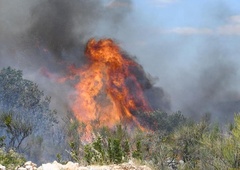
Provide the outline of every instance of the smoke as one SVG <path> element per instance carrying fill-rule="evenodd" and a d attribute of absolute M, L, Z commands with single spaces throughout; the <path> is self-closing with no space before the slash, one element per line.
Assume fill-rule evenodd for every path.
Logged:
<path fill-rule="evenodd" d="M 23 70 L 25 77 L 37 82 L 44 92 L 52 97 L 52 103 L 53 107 L 65 112 L 69 103 L 66 97 L 72 90 L 72 84 L 57 84 L 53 81 L 49 80 L 50 72 L 52 77 L 56 77 L 64 76 L 67 72 L 67 66 L 73 64 L 80 67 L 87 62 L 84 53 L 85 44 L 90 37 L 110 37 L 119 41 L 124 49 L 132 54 L 136 55 L 143 67 L 154 76 L 158 77 L 158 81 L 154 84 L 153 78 L 147 74 L 142 70 L 134 70 L 143 89 L 145 89 L 145 94 L 154 109 L 161 109 L 165 111 L 174 112 L 180 110 L 183 114 L 198 118 L 206 112 L 212 113 L 213 120 L 219 120 L 223 122 L 232 119 L 234 112 L 240 111 L 239 78 L 239 66 L 238 55 L 240 51 L 237 45 L 239 41 L 232 41 L 227 38 L 221 38 L 218 36 L 210 36 L 195 40 L 194 37 L 181 35 L 170 37 L 162 35 L 156 38 L 156 32 L 148 30 L 148 26 L 143 24 L 147 18 L 140 18 L 140 13 L 134 9 L 134 3 L 130 0 L 74 0 L 70 1 L 64 0 L 0 0 L 0 67 L 11 66 Z M 229 16 L 233 15 L 231 8 L 222 1 L 217 4 L 214 2 L 204 6 L 204 11 L 203 22 L 210 24 L 217 23 L 221 25 L 225 23 Z M 189 46 L 195 42 L 196 49 L 189 49 Z M 187 51 L 188 57 L 185 56 Z M 164 29 L 164 21 L 162 24 Z M 184 61 L 185 57 L 188 61 Z M 157 87 L 157 85 L 164 88 Z"/>
<path fill-rule="evenodd" d="M 240 111 L 239 71 L 239 57 L 240 51 L 238 45 L 240 41 L 233 41 L 227 38 L 221 38 L 217 36 L 211 36 L 196 40 L 190 36 L 165 36 L 163 35 L 157 36 L 156 30 L 148 29 L 149 21 L 145 18 L 138 17 L 139 13 L 134 10 L 134 3 L 130 0 L 20 0 L 0 0 L 0 68 L 10 66 L 22 70 L 26 78 L 36 82 L 39 86 L 46 94 L 52 97 L 52 108 L 57 109 L 58 113 L 63 117 L 68 112 L 70 99 L 66 97 L 74 91 L 72 82 L 68 82 L 61 84 L 55 82 L 55 80 L 68 74 L 68 66 L 75 64 L 76 67 L 82 67 L 87 62 L 84 52 L 86 42 L 92 37 L 117 39 L 125 50 L 131 53 L 125 57 L 136 55 L 143 68 L 139 69 L 132 68 L 131 72 L 136 76 L 139 83 L 144 90 L 144 94 L 153 109 L 160 109 L 164 111 L 173 112 L 180 110 L 184 114 L 196 119 L 200 118 L 202 114 L 208 112 L 212 113 L 212 119 L 224 122 L 232 120 L 234 112 Z M 204 6 L 204 23 L 213 23 L 224 24 L 231 14 L 231 10 L 223 2 L 218 7 L 214 6 L 214 9 L 209 6 Z M 158 77 L 158 81 L 156 81 L 143 70 L 146 70 L 153 75 Z M 194 42 L 197 49 L 189 49 L 189 46 Z"/>
<path fill-rule="evenodd" d="M 187 84 L 185 84 L 186 92 L 188 99 L 186 103 L 182 105 L 182 110 L 193 117 L 198 118 L 205 113 L 212 113 L 212 121 L 218 121 L 224 123 L 229 122 L 233 120 L 233 114 L 240 111 L 239 100 L 240 102 L 239 83 L 239 65 L 235 54 L 230 53 L 230 49 L 222 45 L 217 42 L 212 40 L 208 40 L 208 47 L 204 46 L 202 48 L 199 52 L 200 57 L 197 58 L 197 63 L 193 65 L 195 72 L 194 77 L 190 76 Z"/>
<path fill-rule="evenodd" d="M 185 115 L 194 119 L 199 120 L 204 113 L 211 113 L 211 120 L 214 122 L 219 122 L 224 124 L 232 121 L 234 113 L 238 113 L 240 110 L 239 71 L 239 50 L 237 46 L 237 41 L 229 41 L 228 37 L 221 38 L 217 36 L 209 36 L 211 37 L 201 39 L 196 45 L 196 49 L 191 49 L 192 37 L 184 36 L 178 36 L 174 42 L 170 43 L 167 40 L 165 44 L 159 44 L 157 49 L 152 51 L 159 51 L 159 53 L 155 52 L 150 53 L 150 56 L 157 56 L 156 59 L 149 57 L 156 62 L 154 64 L 148 60 L 144 65 L 153 75 L 158 75 L 160 80 L 156 83 L 162 86 L 164 90 L 168 92 L 171 98 L 172 111 L 180 110 Z"/>
<path fill-rule="evenodd" d="M 51 108 L 57 110 L 59 123 L 56 129 L 55 135 L 59 135 L 59 139 L 53 139 L 54 144 L 63 142 L 64 135 L 61 130 L 61 123 L 66 119 L 66 115 L 69 110 L 70 101 L 69 97 L 74 91 L 73 82 L 57 83 L 55 80 L 68 74 L 68 66 L 73 65 L 80 67 L 85 64 L 86 60 L 84 53 L 85 45 L 89 38 L 98 36 L 95 30 L 102 30 L 102 32 L 108 32 L 109 30 L 116 31 L 123 22 L 125 18 L 131 11 L 131 0 L 116 0 L 112 1 L 104 0 L 28 0 L 14 0 L 10 1 L 6 0 L 0 0 L 0 69 L 4 67 L 10 66 L 17 69 L 23 70 L 24 78 L 31 80 L 39 85 L 39 87 L 47 95 L 51 96 Z M 55 159 L 54 150 L 50 155 L 51 159 Z M 46 148 L 53 148 L 51 144 L 46 144 Z M 49 159 L 49 154 L 44 158 Z M 31 159 L 37 158 L 40 154 L 36 158 L 34 155 Z M 49 142 L 50 138 L 45 140 Z"/>
<path fill-rule="evenodd" d="M 186 116 L 199 120 L 204 113 L 211 113 L 213 122 L 220 122 L 224 124 L 233 120 L 233 115 L 240 111 L 240 100 L 239 79 L 240 75 L 239 64 L 239 34 L 228 35 L 216 32 L 219 27 L 227 26 L 231 20 L 232 16 L 239 16 L 239 10 L 233 10 L 233 6 L 230 7 L 226 1 L 220 1 L 218 2 L 205 2 L 200 5 L 196 11 L 192 10 L 183 12 L 185 2 L 179 2 L 179 8 L 177 8 L 178 4 L 174 7 L 164 8 L 148 8 L 148 6 L 141 7 L 137 10 L 133 11 L 133 15 L 129 18 L 128 22 L 134 21 L 134 24 L 126 28 L 119 36 L 121 41 L 126 42 L 125 49 L 138 57 L 144 68 L 153 76 L 158 78 L 156 85 L 162 87 L 165 93 L 164 98 L 171 96 L 167 99 L 171 101 L 171 112 L 179 110 Z M 178 24 L 186 27 L 194 24 L 193 28 L 208 28 L 213 32 L 200 34 L 196 33 L 185 34 L 175 33 L 166 33 L 168 29 L 171 29 L 178 19 L 183 21 Z M 153 10 L 153 14 L 160 15 L 152 22 L 152 16 L 147 16 L 141 17 L 141 9 L 145 9 L 146 11 Z M 240 29 L 233 27 L 230 22 L 229 30 L 232 26 L 235 32 Z M 192 20 L 195 15 L 200 17 L 195 21 Z M 167 9 L 171 10 L 166 14 Z M 160 12 L 157 10 L 163 10 L 164 12 Z M 158 22 L 157 26 L 154 24 Z"/>
<path fill-rule="evenodd" d="M 87 0 L 89 1 L 79 0 L 68 1 L 66 0 L 43 0 L 39 1 L 33 0 L 25 0 L 21 1 L 15 0 L 12 1 L 2 0 L 0 8 L 1 14 L 0 37 L 1 47 L 7 47 L 8 52 L 12 53 L 21 51 L 25 58 L 30 59 L 29 63 L 38 63 L 38 65 L 42 64 L 51 63 L 48 65 L 55 65 L 56 60 L 51 59 L 54 57 L 58 62 L 62 61 L 71 63 L 80 64 L 84 61 L 83 51 L 86 41 L 91 37 L 96 37 L 95 32 L 99 25 L 111 25 L 111 28 L 106 28 L 113 30 L 117 28 L 117 26 L 131 10 L 131 1 L 129 0 L 120 1 L 118 0 L 106 2 L 105 1 Z M 12 58 L 15 54 L 10 54 Z M 44 50 L 47 54 L 43 54 Z M 19 63 L 20 66 L 23 63 Z"/>
<path fill-rule="evenodd" d="M 101 17 L 102 10 L 100 1 L 81 1 L 75 0 L 71 1 L 61 0 L 60 1 L 56 0 L 50 1 L 46 0 L 44 1 L 40 1 L 32 11 L 32 23 L 27 34 L 33 42 L 38 43 L 41 47 L 41 45 L 48 49 L 55 57 L 60 59 L 64 59 L 64 53 L 68 54 L 77 49 L 82 51 L 83 43 L 85 39 L 93 29 Z"/>
<path fill-rule="evenodd" d="M 112 23 L 119 19 L 119 14 L 121 9 L 112 10 L 101 1 L 89 0 L 90 1 L 78 0 L 69 1 L 65 0 L 43 0 L 39 1 L 35 0 L 25 0 L 21 1 L 15 0 L 12 1 L 2 0 L 0 6 L 0 51 L 1 67 L 10 66 L 23 70 L 25 76 L 37 82 L 45 91 L 51 91 L 53 84 L 48 85 L 45 78 L 40 74 L 39 70 L 43 67 L 52 72 L 59 75 L 64 74 L 66 70 L 66 65 L 74 64 L 79 65 L 84 64 L 84 50 L 85 42 L 90 37 L 95 36 L 93 32 L 101 22 Z M 113 16 L 118 15 L 118 17 L 107 18 L 103 16 L 107 14 Z"/>
<path fill-rule="evenodd" d="M 55 80 L 68 74 L 68 67 L 72 65 L 80 67 L 87 63 L 84 53 L 85 45 L 89 38 L 103 36 L 109 32 L 117 32 L 121 29 L 129 24 L 125 22 L 127 18 L 132 11 L 132 4 L 131 0 L 115 0 L 111 1 L 103 0 L 98 1 L 94 0 L 74 0 L 70 1 L 66 0 L 24 0 L 20 1 L 16 0 L 11 1 L 2 0 L 0 7 L 0 47 L 1 51 L 0 56 L 1 62 L 0 67 L 12 66 L 12 67 L 23 70 L 25 78 L 29 79 L 37 83 L 42 90 L 48 95 L 52 97 L 52 107 L 57 109 L 63 115 L 67 112 L 70 100 L 67 96 L 74 91 L 72 82 L 67 82 L 63 84 L 56 83 Z M 153 86 L 152 82 L 142 69 L 136 73 L 143 89 L 145 89 L 145 95 L 154 109 L 170 110 L 170 102 L 163 89 Z"/>

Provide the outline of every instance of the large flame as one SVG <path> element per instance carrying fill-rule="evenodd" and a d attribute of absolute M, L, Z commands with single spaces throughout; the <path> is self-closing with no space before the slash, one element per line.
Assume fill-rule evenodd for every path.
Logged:
<path fill-rule="evenodd" d="M 85 65 L 85 67 L 80 69 L 73 67 L 71 69 L 71 73 L 75 76 L 79 77 L 79 81 L 75 85 L 76 93 L 71 108 L 78 120 L 84 122 L 87 126 L 87 131 L 91 131 L 91 126 L 94 122 L 94 125 L 106 126 L 111 127 L 123 121 L 129 123 L 133 123 L 141 128 L 140 124 L 137 120 L 131 113 L 138 110 L 148 111 L 152 110 L 144 97 L 143 91 L 135 75 L 131 73 L 130 68 L 140 67 L 136 62 L 129 58 L 125 57 L 121 52 L 120 48 L 110 39 L 104 39 L 97 41 L 92 39 L 87 42 L 85 53 L 89 60 L 89 64 Z"/>

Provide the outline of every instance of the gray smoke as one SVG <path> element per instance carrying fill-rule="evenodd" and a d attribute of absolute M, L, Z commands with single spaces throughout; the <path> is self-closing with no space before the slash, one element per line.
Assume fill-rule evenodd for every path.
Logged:
<path fill-rule="evenodd" d="M 5 0 L 0 0 L 0 68 L 10 66 L 22 70 L 25 77 L 38 83 L 40 87 L 48 95 L 52 96 L 53 107 L 65 112 L 68 104 L 69 100 L 66 96 L 73 90 L 71 84 L 59 84 L 49 79 L 51 73 L 55 78 L 67 75 L 67 66 L 73 64 L 77 66 L 82 66 L 85 62 L 84 52 L 85 44 L 89 38 L 97 36 L 95 32 L 99 29 L 112 30 L 118 29 L 118 26 L 131 11 L 131 0 L 126 0 L 122 1 L 118 0 L 113 1 L 95 0 L 74 0 L 70 1 L 66 0 L 24 0 L 20 1 L 16 0 L 11 1 Z M 103 28 L 99 25 L 105 25 L 110 27 Z"/>
<path fill-rule="evenodd" d="M 211 113 L 213 122 L 227 123 L 233 120 L 233 115 L 240 111 L 240 71 L 239 56 L 240 52 L 239 47 L 239 35 L 235 35 L 217 34 L 216 29 L 220 26 L 228 24 L 231 16 L 239 15 L 239 11 L 234 11 L 232 6 L 229 6 L 227 1 L 219 1 L 217 2 L 205 2 L 197 9 L 202 8 L 195 14 L 203 17 L 198 19 L 200 20 L 195 22 L 191 20 L 191 25 L 199 24 L 196 28 L 208 28 L 213 30 L 212 34 L 188 34 L 167 33 L 163 30 L 168 30 L 172 25 L 176 24 L 174 20 L 184 13 L 184 16 L 192 19 L 192 11 L 183 12 L 179 1 L 175 7 L 179 4 L 180 6 L 174 13 L 167 16 L 161 16 L 157 18 L 158 26 L 144 26 L 144 19 L 151 19 L 150 17 L 142 19 L 138 16 L 142 13 L 136 10 L 130 18 L 134 20 L 134 25 L 126 28 L 124 32 L 118 37 L 124 37 L 120 40 L 128 39 L 127 43 L 124 47 L 128 51 L 137 56 L 145 69 L 152 75 L 158 77 L 157 86 L 163 87 L 165 93 L 169 94 L 171 102 L 171 110 L 174 112 L 179 110 L 185 115 L 193 118 L 199 120 L 204 113 Z M 185 18 L 183 18 L 181 24 L 185 23 Z M 160 8 L 153 12 L 157 13 Z M 124 34 L 131 31 L 131 34 Z M 183 27 L 189 25 L 180 25 Z"/>
<path fill-rule="evenodd" d="M 66 121 L 66 115 L 69 110 L 70 101 L 69 96 L 74 90 L 72 82 L 67 82 L 62 84 L 55 82 L 59 77 L 63 77 L 67 74 L 67 67 L 73 64 L 79 67 L 85 63 L 85 59 L 84 52 L 85 44 L 89 38 L 98 36 L 95 31 L 99 29 L 103 32 L 113 31 L 118 29 L 118 25 L 121 25 L 125 18 L 131 11 L 131 0 L 116 0 L 112 1 L 100 0 L 23 0 L 0 0 L 0 69 L 10 66 L 17 69 L 23 70 L 24 78 L 29 79 L 38 84 L 40 89 L 47 95 L 52 97 L 51 107 L 58 111 L 58 118 L 60 123 L 53 129 L 49 129 L 49 133 L 52 133 L 51 138 L 47 138 L 44 143 L 45 153 L 41 156 L 40 151 L 35 155 L 28 154 L 32 159 L 36 159 L 36 163 L 43 161 L 42 158 L 55 160 L 56 152 L 64 152 L 61 154 L 66 154 L 66 150 L 50 150 L 59 144 L 65 149 L 69 146 L 64 142 L 65 134 L 61 131 L 63 126 L 67 126 L 62 122 Z"/>
<path fill-rule="evenodd" d="M 1 58 L 8 55 L 7 59 L 5 57 L 3 62 L 11 63 L 11 59 L 14 57 L 20 66 L 26 62 L 30 65 L 37 65 L 49 63 L 51 66 L 56 65 L 55 62 L 63 62 L 81 64 L 84 60 L 83 54 L 85 43 L 89 38 L 97 36 L 94 32 L 102 27 L 98 25 L 111 25 L 106 30 L 112 30 L 117 29 L 118 26 L 124 18 L 131 10 L 131 1 L 129 0 L 120 1 L 118 0 L 106 2 L 103 0 L 98 1 L 94 0 L 90 0 L 86 1 L 82 0 L 74 0 L 70 1 L 64 0 L 43 0 L 39 1 L 35 0 L 25 0 L 21 1 L 15 0 L 11 1 L 1 0 L 0 10 L 1 12 L 0 19 L 1 23 L 0 28 L 0 34 L 1 50 L 3 47 L 5 52 L 10 54 L 0 54 Z M 25 55 L 22 60 L 20 56 L 16 57 L 16 55 Z M 25 61 L 26 57 L 29 59 Z"/>
<path fill-rule="evenodd" d="M 185 112 L 198 119 L 202 114 L 207 113 L 212 113 L 212 121 L 219 121 L 223 123 L 229 122 L 233 120 L 233 115 L 240 111 L 240 107 L 239 103 L 240 99 L 239 82 L 239 67 L 238 58 L 236 53 L 225 46 L 220 44 L 217 40 L 208 40 L 208 47 L 204 46 L 204 48 L 199 53 L 200 57 L 196 60 L 196 64 L 193 66 L 195 69 L 195 73 L 194 77 L 189 77 L 189 82 L 185 85 L 186 90 L 185 91 L 188 96 L 188 100 L 182 109 Z"/>
<path fill-rule="evenodd" d="M 28 38 L 31 38 L 32 43 L 38 43 L 37 45 L 43 46 L 49 50 L 56 58 L 62 59 L 66 57 L 66 61 L 69 56 L 65 56 L 64 57 L 64 53 L 68 54 L 75 53 L 79 56 L 79 52 L 75 52 L 74 50 L 83 51 L 82 47 L 84 46 L 83 42 L 90 34 L 97 25 L 101 17 L 103 8 L 101 2 L 92 0 L 88 1 L 84 1 L 74 0 L 70 1 L 64 0 L 53 0 L 51 1 L 45 0 L 40 2 L 31 10 L 32 16 L 32 22 L 28 32 L 27 33 Z"/>
<path fill-rule="evenodd" d="M 11 66 L 23 70 L 24 75 L 28 78 L 38 83 L 41 88 L 49 95 L 52 96 L 53 107 L 65 110 L 68 104 L 65 98 L 72 90 L 71 84 L 57 84 L 53 81 L 49 81 L 48 76 L 45 72 L 52 72 L 56 77 L 66 75 L 66 66 L 73 64 L 80 66 L 86 62 L 84 52 L 85 44 L 89 38 L 94 37 L 100 38 L 104 37 L 116 39 L 123 43 L 123 49 L 138 57 L 144 68 L 153 75 L 159 78 L 156 84 L 164 89 L 153 86 L 151 81 L 151 88 L 145 91 L 145 94 L 155 109 L 159 105 L 161 109 L 175 111 L 180 110 L 183 114 L 198 118 L 203 114 L 207 112 L 212 113 L 213 121 L 218 120 L 224 122 L 232 119 L 234 112 L 240 111 L 239 70 L 239 57 L 240 51 L 237 45 L 239 41 L 230 41 L 227 37 L 223 38 L 216 36 L 205 37 L 199 40 L 196 52 L 189 48 L 189 44 L 194 43 L 192 36 L 182 36 L 168 37 L 163 35 L 156 38 L 154 31 L 148 30 L 146 25 L 143 25 L 143 21 L 138 15 L 138 11 L 133 11 L 134 4 L 129 0 L 44 0 L 0 0 L 0 67 Z M 224 24 L 229 16 L 233 15 L 230 8 L 222 1 L 204 8 L 204 22 Z M 187 51 L 189 51 L 187 59 L 192 60 L 190 65 L 186 65 L 184 59 Z M 145 42 L 151 43 L 146 46 Z M 164 21 L 162 24 L 164 29 Z"/>
<path fill-rule="evenodd" d="M 87 62 L 84 53 L 85 45 L 88 39 L 92 37 L 105 37 L 104 33 L 108 36 L 107 32 L 117 32 L 129 23 L 124 22 L 126 17 L 132 12 L 132 4 L 131 0 L 119 0 L 109 1 L 103 0 L 99 1 L 93 0 L 45 0 L 37 1 L 27 0 L 19 1 L 15 0 L 10 2 L 3 0 L 1 8 L 3 11 L 0 20 L 7 24 L 7 28 L 3 23 L 0 27 L 1 28 L 0 47 L 2 53 L 0 57 L 3 62 L 0 66 L 10 66 L 24 70 L 26 77 L 38 83 L 48 95 L 52 96 L 52 105 L 59 110 L 66 112 L 67 107 L 70 101 L 67 97 L 73 90 L 71 82 L 62 84 L 56 83 L 49 78 L 55 78 L 62 77 L 67 74 L 69 65 L 73 65 L 80 67 Z M 147 88 L 145 93 L 153 108 L 159 108 L 165 111 L 170 109 L 170 103 L 163 90 L 158 87 L 153 87 L 143 71 L 138 75 L 143 77 L 149 82 L 151 87 Z"/>

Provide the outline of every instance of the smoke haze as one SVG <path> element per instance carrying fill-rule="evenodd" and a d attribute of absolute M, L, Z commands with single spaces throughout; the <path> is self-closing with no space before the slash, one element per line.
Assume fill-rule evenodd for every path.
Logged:
<path fill-rule="evenodd" d="M 239 79 L 239 63 L 237 59 L 240 51 L 235 45 L 226 38 L 218 38 L 217 36 L 205 37 L 195 42 L 198 50 L 189 49 L 189 44 L 192 43 L 192 38 L 185 36 L 168 37 L 160 35 L 159 40 L 154 39 L 155 32 L 147 29 L 146 25 L 141 22 L 145 21 L 136 15 L 140 14 L 134 7 L 134 3 L 130 0 L 99 1 L 93 0 L 74 0 L 70 1 L 66 0 L 0 0 L 0 68 L 9 66 L 23 70 L 24 76 L 38 83 L 40 87 L 48 95 L 52 96 L 52 103 L 53 107 L 66 111 L 69 100 L 64 98 L 73 90 L 71 84 L 57 84 L 48 77 L 50 72 L 54 76 L 64 76 L 67 71 L 67 66 L 74 64 L 79 67 L 83 65 L 86 61 L 84 54 L 85 45 L 88 39 L 92 37 L 107 37 L 115 39 L 120 42 L 123 48 L 132 55 L 136 55 L 137 59 L 150 74 L 158 78 L 155 86 L 149 75 L 140 76 L 139 80 L 142 84 L 147 86 L 145 94 L 152 104 L 153 108 L 159 108 L 166 111 L 173 112 L 180 110 L 185 114 L 198 119 L 204 112 L 209 112 L 213 113 L 213 118 L 217 120 L 224 121 L 231 120 L 233 113 L 240 110 Z M 232 11 L 222 3 L 218 10 L 207 9 L 212 17 L 207 22 L 214 20 L 221 22 Z M 188 61 L 184 61 L 186 52 L 189 51 Z M 228 42 L 230 44 L 226 46 L 224 42 Z"/>

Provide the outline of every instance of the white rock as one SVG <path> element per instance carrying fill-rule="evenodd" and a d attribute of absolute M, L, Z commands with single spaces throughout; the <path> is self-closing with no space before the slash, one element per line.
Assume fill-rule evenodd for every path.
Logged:
<path fill-rule="evenodd" d="M 6 167 L 0 164 L 0 170 L 6 170 Z"/>
<path fill-rule="evenodd" d="M 110 170 L 110 167 L 108 166 L 91 166 L 90 165 L 89 170 Z"/>
<path fill-rule="evenodd" d="M 33 166 L 31 165 L 27 165 L 24 167 L 28 170 L 33 170 Z"/>
<path fill-rule="evenodd" d="M 63 168 L 67 170 L 78 170 L 79 166 L 79 164 L 78 163 L 74 163 L 69 161 L 66 165 L 63 165 Z"/>
<path fill-rule="evenodd" d="M 183 165 L 184 163 L 184 161 L 183 160 L 179 160 L 179 164 Z"/>
<path fill-rule="evenodd" d="M 55 161 L 52 163 L 50 163 L 44 164 L 37 169 L 38 170 L 126 170 L 124 169 L 133 170 L 150 170 L 152 169 L 146 166 L 147 165 L 141 166 L 137 165 L 132 162 L 120 164 L 121 165 L 107 165 L 101 166 L 93 165 L 85 167 L 81 166 L 80 167 L 78 163 L 69 162 L 65 165 L 63 165 Z"/>
<path fill-rule="evenodd" d="M 61 164 L 56 161 L 55 161 L 51 164 L 55 165 L 60 168 L 63 168 L 63 165 Z"/>
<path fill-rule="evenodd" d="M 48 164 L 43 164 L 41 168 L 41 170 L 61 170 L 61 168 L 58 168 L 60 167 L 56 164 L 46 163 Z M 40 168 L 37 169 L 40 170 Z"/>
<path fill-rule="evenodd" d="M 27 170 L 27 169 L 23 167 L 20 167 L 16 170 Z"/>
<path fill-rule="evenodd" d="M 90 170 L 86 167 L 79 167 L 78 170 Z"/>
<path fill-rule="evenodd" d="M 38 170 L 43 170 L 42 166 L 41 166 L 36 169 Z"/>
<path fill-rule="evenodd" d="M 32 162 L 30 161 L 28 161 L 24 163 L 24 166 L 31 165 L 32 165 Z"/>

